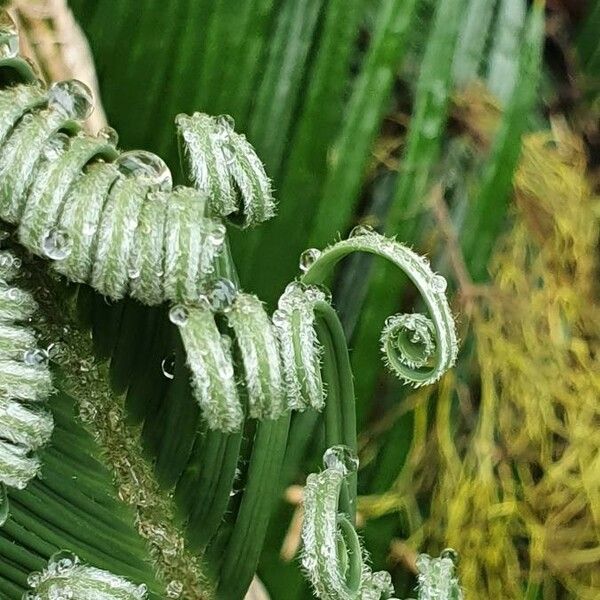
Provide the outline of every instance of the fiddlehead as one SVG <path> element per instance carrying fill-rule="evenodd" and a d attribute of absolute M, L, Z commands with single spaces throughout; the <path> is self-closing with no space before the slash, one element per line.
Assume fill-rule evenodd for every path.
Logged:
<path fill-rule="evenodd" d="M 390 574 L 383 572 L 372 572 L 368 566 L 358 536 L 347 515 L 340 512 L 338 507 L 339 497 L 346 479 L 358 466 L 358 460 L 352 451 L 345 447 L 335 447 L 328 450 L 324 457 L 325 468 L 321 473 L 308 475 L 304 493 L 304 522 L 302 532 L 303 548 L 302 565 L 313 586 L 316 595 L 323 600 L 345 600 L 372 599 L 377 600 L 391 598 L 393 591 Z"/>
<path fill-rule="evenodd" d="M 314 249 L 307 250 L 301 259 L 301 264 L 304 271 L 302 281 L 309 284 L 321 283 L 335 264 L 344 257 L 353 252 L 366 252 L 388 259 L 410 278 L 417 288 L 430 315 L 414 314 L 395 315 L 388 318 L 382 333 L 382 348 L 386 362 L 392 371 L 405 382 L 417 386 L 433 383 L 455 363 L 458 345 L 454 322 L 445 293 L 447 285 L 444 277 L 432 271 L 427 260 L 393 239 L 387 238 L 365 227 L 357 227 L 349 239 L 340 241 L 321 251 Z"/>
<path fill-rule="evenodd" d="M 244 136 L 235 132 L 233 119 L 226 114 L 215 117 L 200 113 L 195 113 L 191 116 L 179 115 L 176 120 L 179 134 L 184 144 L 184 160 L 194 185 L 208 194 L 210 211 L 214 214 L 223 217 L 228 217 L 231 222 L 244 227 L 255 225 L 271 218 L 275 213 L 275 205 L 272 194 L 270 181 L 259 158 Z"/>
<path fill-rule="evenodd" d="M 7 520 L 9 510 L 6 486 L 22 489 L 40 472 L 41 463 L 34 452 L 49 441 L 53 428 L 53 417 L 41 405 L 51 393 L 52 387 L 46 352 L 36 348 L 36 336 L 27 323 L 36 309 L 36 304 L 31 294 L 17 287 L 13 287 L 10 282 L 16 277 L 21 260 L 7 252 L 1 252 L 0 257 L 0 526 Z"/>
<path fill-rule="evenodd" d="M 393 598 L 394 592 L 390 574 L 384 571 L 372 572 L 357 534 L 348 516 L 340 510 L 339 500 L 347 479 L 358 467 L 358 460 L 353 452 L 345 446 L 337 446 L 328 449 L 324 456 L 325 469 L 321 473 L 308 475 L 304 493 L 304 519 L 302 531 L 303 548 L 302 565 L 313 586 L 316 596 L 322 600 L 384 600 Z M 417 559 L 418 600 L 463 600 L 463 595 L 455 572 L 456 552 L 451 549 L 445 549 L 439 558 L 432 558 L 426 554 L 420 554 Z"/>

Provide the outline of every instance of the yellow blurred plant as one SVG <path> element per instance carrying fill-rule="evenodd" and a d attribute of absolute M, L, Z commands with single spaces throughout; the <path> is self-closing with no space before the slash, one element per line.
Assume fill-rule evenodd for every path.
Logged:
<path fill-rule="evenodd" d="M 450 431 L 451 404 L 462 390 L 456 374 L 447 374 L 438 387 L 434 435 L 424 436 L 422 420 L 406 466 L 389 494 L 361 499 L 360 507 L 367 518 L 397 510 L 409 513 L 409 522 L 418 522 L 411 483 L 422 486 L 417 495 L 433 491 L 431 514 L 408 541 L 408 546 L 435 549 L 448 545 L 457 549 L 461 555 L 460 574 L 467 598 L 498 600 L 574 598 L 596 600 L 600 597 L 600 301 L 598 291 L 598 203 L 586 178 L 586 158 L 581 141 L 559 123 L 552 131 L 526 136 L 515 182 L 516 204 L 513 227 L 500 243 L 491 262 L 492 289 L 472 304 L 471 321 L 481 385 L 476 424 L 471 435 L 454 438 Z M 439 477 L 434 484 L 424 475 L 434 464 Z M 416 400 L 416 414 L 423 416 L 426 397 Z"/>

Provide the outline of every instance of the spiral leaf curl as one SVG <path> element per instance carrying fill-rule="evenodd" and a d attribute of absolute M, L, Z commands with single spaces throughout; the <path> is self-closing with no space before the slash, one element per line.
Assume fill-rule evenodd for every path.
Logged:
<path fill-rule="evenodd" d="M 304 493 L 304 518 L 302 532 L 303 548 L 302 565 L 313 586 L 316 596 L 322 600 L 378 600 L 391 598 L 394 593 L 389 573 L 383 572 L 373 573 L 368 565 L 357 534 L 348 517 L 339 511 L 338 505 L 340 494 L 346 479 L 358 467 L 358 461 L 351 449 L 341 446 L 328 449 L 324 457 L 325 468 L 321 473 L 308 475 Z"/>
<path fill-rule="evenodd" d="M 358 460 L 352 450 L 344 446 L 334 446 L 326 451 L 324 457 L 325 468 L 321 473 L 308 475 L 304 492 L 304 518 L 302 530 L 303 551 L 301 564 L 313 586 L 316 596 L 321 600 L 393 600 L 394 590 L 390 574 L 385 571 L 373 572 L 370 568 L 356 532 L 348 516 L 339 510 L 339 500 L 348 477 L 358 468 Z M 463 594 L 456 573 L 457 552 L 447 547 L 437 559 L 421 553 L 416 562 L 418 573 L 418 600 L 463 600 Z"/>
<path fill-rule="evenodd" d="M 147 589 L 145 584 L 138 585 L 104 570 L 98 569 L 80 562 L 79 558 L 70 552 L 62 551 L 50 557 L 47 567 L 42 572 L 34 572 L 29 575 L 27 581 L 32 590 L 23 594 L 23 600 L 53 600 L 66 598 L 93 600 L 145 600 L 147 596 Z"/>
<path fill-rule="evenodd" d="M 81 131 L 81 123 L 92 111 L 92 96 L 85 85 L 75 80 L 56 83 L 47 90 L 30 76 L 25 83 L 15 83 L 0 90 L 0 219 L 17 226 L 19 241 L 33 253 L 53 259 L 55 269 L 73 281 L 89 284 L 102 294 L 114 300 L 130 295 L 148 306 L 166 302 L 194 302 L 213 276 L 215 262 L 223 247 L 225 228 L 219 219 L 206 217 L 206 196 L 191 188 L 172 188 L 171 172 L 159 157 L 144 151 L 119 152 L 115 130 L 107 128 L 94 137 Z M 0 70 L 20 59 L 15 56 L 0 58 Z"/>
<path fill-rule="evenodd" d="M 307 250 L 301 260 L 304 272 L 302 281 L 308 284 L 321 283 L 334 265 L 345 256 L 354 252 L 367 252 L 389 260 L 408 276 L 418 289 L 429 311 L 429 316 L 418 314 L 396 315 L 389 317 L 382 333 L 382 347 L 386 364 L 400 379 L 417 387 L 435 382 L 454 364 L 458 349 L 458 344 L 454 321 L 445 293 L 447 285 L 444 277 L 433 272 L 427 260 L 393 239 L 385 237 L 365 227 L 357 227 L 349 239 L 340 241 L 321 251 L 313 249 Z"/>
<path fill-rule="evenodd" d="M 36 348 L 36 339 L 32 330 L 24 324 L 36 310 L 36 303 L 29 293 L 9 284 L 18 272 L 20 260 L 8 252 L 1 252 L 0 257 L 0 526 L 4 523 L 8 515 L 8 501 L 6 493 L 6 486 L 22 489 L 38 474 L 41 464 L 34 452 L 49 441 L 53 430 L 52 415 L 39 405 L 50 395 L 52 388 L 50 373 L 47 364 L 47 353 Z"/>
<path fill-rule="evenodd" d="M 209 427 L 225 431 L 236 431 L 243 422 L 244 410 L 234 380 L 234 346 L 238 349 L 245 376 L 244 381 L 248 402 L 248 413 L 251 418 L 276 420 L 290 409 L 301 410 L 309 406 L 319 410 L 323 407 L 325 394 L 320 369 L 322 349 L 314 330 L 314 308 L 318 302 L 330 302 L 327 294 L 316 286 L 307 286 L 294 282 L 288 286 L 279 301 L 278 308 L 270 319 L 261 302 L 254 296 L 238 291 L 229 280 L 221 280 L 200 301 L 200 305 L 171 311 L 171 319 L 179 327 L 186 352 L 196 393 Z M 230 328 L 232 336 L 222 335 L 215 321 L 219 312 L 223 314 Z"/>
<path fill-rule="evenodd" d="M 235 132 L 233 119 L 226 114 L 215 117 L 200 113 L 195 113 L 191 116 L 180 114 L 176 120 L 179 134 L 183 141 L 185 158 L 192 180 L 197 188 L 208 193 L 210 208 L 212 213 L 222 217 L 227 217 L 234 223 L 244 227 L 256 225 L 273 217 L 275 213 L 275 204 L 272 194 L 270 181 L 259 158 L 244 136 Z"/>

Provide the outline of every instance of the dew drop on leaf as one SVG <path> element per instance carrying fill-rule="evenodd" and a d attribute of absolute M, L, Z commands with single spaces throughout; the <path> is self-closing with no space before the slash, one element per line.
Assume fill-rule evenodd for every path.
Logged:
<path fill-rule="evenodd" d="M 161 369 L 163 374 L 166 378 L 171 380 L 174 379 L 175 365 L 175 360 L 174 356 L 164 357 L 161 363 Z"/>
<path fill-rule="evenodd" d="M 359 224 L 353 228 L 350 232 L 349 237 L 352 238 L 372 234 L 375 230 L 369 225 L 363 224 Z"/>
<path fill-rule="evenodd" d="M 48 570 L 58 575 L 67 571 L 75 566 L 79 563 L 79 558 L 74 554 L 65 550 L 57 552 L 50 557 L 48 564 Z"/>
<path fill-rule="evenodd" d="M 66 258 L 70 255 L 72 247 L 72 241 L 66 231 L 57 228 L 53 228 L 45 235 L 42 241 L 42 248 L 45 255 L 52 260 L 62 260 Z"/>
<path fill-rule="evenodd" d="M 32 366 L 39 367 L 47 364 L 49 359 L 49 353 L 41 349 L 37 349 L 26 350 L 23 356 L 23 360 L 27 365 Z"/>
<path fill-rule="evenodd" d="M 170 170 L 164 161 L 159 157 L 153 153 L 142 150 L 133 150 L 121 154 L 115 162 L 120 172 L 127 176 L 142 177 L 148 179 L 158 189 L 162 191 L 169 191 L 172 187 L 172 175 Z"/>
<path fill-rule="evenodd" d="M 440 553 L 440 558 L 444 559 L 449 559 L 456 565 L 458 562 L 459 556 L 457 551 L 452 548 L 446 548 Z"/>
<path fill-rule="evenodd" d="M 54 83 L 50 88 L 48 93 L 49 101 L 49 105 L 56 110 L 61 111 L 66 117 L 77 120 L 85 120 L 90 116 L 93 110 L 93 98 L 91 90 L 82 82 L 74 79 Z"/>
<path fill-rule="evenodd" d="M 434 291 L 441 293 L 445 292 L 447 288 L 447 281 L 442 275 L 436 274 L 431 278 L 431 285 Z"/>
<path fill-rule="evenodd" d="M 321 255 L 321 251 L 315 248 L 310 248 L 301 253 L 299 267 L 302 272 L 306 272 L 314 263 Z"/>
<path fill-rule="evenodd" d="M 184 306 L 179 304 L 172 307 L 169 312 L 169 318 L 172 323 L 178 326 L 182 326 L 186 324 L 189 316 L 188 309 Z"/>
<path fill-rule="evenodd" d="M 219 278 L 214 283 L 208 294 L 209 301 L 211 306 L 214 311 L 219 311 L 223 312 L 229 310 L 237 295 L 237 289 L 234 283 L 230 280 L 226 278 Z"/>
<path fill-rule="evenodd" d="M 323 461 L 326 468 L 340 471 L 345 475 L 356 472 L 358 470 L 359 462 L 357 455 L 352 449 L 344 445 L 336 445 L 327 449 L 323 456 Z"/>
<path fill-rule="evenodd" d="M 115 146 L 118 144 L 119 138 L 117 131 L 113 128 L 109 126 L 101 128 L 98 132 L 98 137 L 104 139 L 109 145 Z"/>

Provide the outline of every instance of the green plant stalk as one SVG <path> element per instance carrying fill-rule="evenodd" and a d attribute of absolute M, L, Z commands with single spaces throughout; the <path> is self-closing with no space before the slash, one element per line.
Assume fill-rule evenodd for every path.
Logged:
<path fill-rule="evenodd" d="M 494 12 L 495 0 L 468 0 L 468 5 L 466 9 L 467 16 L 458 41 L 453 61 L 453 74 L 456 87 L 463 87 L 476 80 L 478 76 L 480 67 L 485 53 L 485 45 L 490 32 L 490 26 Z"/>
<path fill-rule="evenodd" d="M 526 3 L 522 0 L 499 0 L 499 11 L 492 44 L 489 55 L 486 82 L 489 91 L 505 106 L 510 100 L 517 81 L 519 65 L 518 58 L 523 37 L 523 28 L 525 24 L 527 9 Z"/>
<path fill-rule="evenodd" d="M 299 115 L 291 136 L 291 145 L 287 152 L 282 172 L 279 196 L 280 200 L 277 218 L 254 234 L 252 247 L 246 245 L 238 260 L 240 271 L 245 274 L 249 265 L 253 266 L 251 275 L 247 278 L 268 303 L 273 303 L 283 284 L 295 269 L 296 258 L 306 246 L 306 235 L 313 215 L 323 195 L 322 186 L 327 174 L 332 140 L 340 126 L 347 80 L 350 70 L 350 58 L 354 45 L 359 22 L 360 4 L 357 0 L 334 0 L 324 5 L 321 28 L 316 49 L 306 76 L 310 80 L 310 84 L 299 108 Z M 268 268 L 261 257 L 269 257 Z M 270 261 L 271 256 L 278 256 L 280 260 Z M 300 204 L 304 207 L 300 213 L 297 208 Z M 285 252 L 281 245 L 285 239 Z"/>
<path fill-rule="evenodd" d="M 504 113 L 488 159 L 485 165 L 480 188 L 468 211 L 462 228 L 461 245 L 472 278 L 477 282 L 487 279 L 487 263 L 495 241 L 504 222 L 512 185 L 512 179 L 520 156 L 521 140 L 534 107 L 536 99 L 535 93 L 539 82 L 544 34 L 544 5 L 540 2 L 536 2 L 531 9 L 526 24 L 520 54 L 518 73 L 513 91 Z"/>
<path fill-rule="evenodd" d="M 280 476 L 289 428 L 290 416 L 289 412 L 276 421 L 263 421 L 258 423 L 251 454 L 246 485 L 232 532 L 222 559 L 217 590 L 217 597 L 223 600 L 235 600 L 243 598 L 255 572 L 263 545 L 271 513 L 277 500 L 277 495 L 265 493 Z"/>
<path fill-rule="evenodd" d="M 385 0 L 380 8 L 373 38 L 363 65 L 354 86 L 340 133 L 332 149 L 327 177 L 323 185 L 322 197 L 312 228 L 309 246 L 320 247 L 329 241 L 332 231 L 343 231 L 347 228 L 356 205 L 370 148 L 378 132 L 386 107 L 393 81 L 405 55 L 408 36 L 415 19 L 417 0 Z"/>

